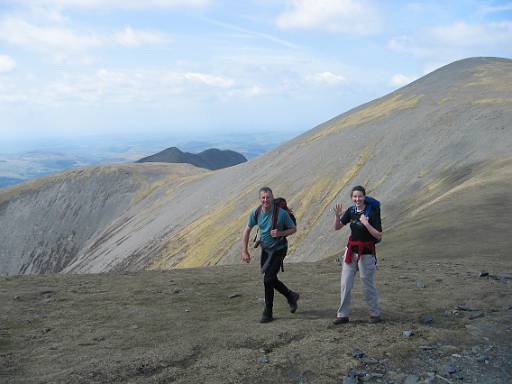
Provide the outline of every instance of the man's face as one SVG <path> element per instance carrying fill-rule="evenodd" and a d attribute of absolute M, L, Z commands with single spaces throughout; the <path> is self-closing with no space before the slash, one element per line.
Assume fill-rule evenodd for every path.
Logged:
<path fill-rule="evenodd" d="M 273 193 L 261 191 L 259 196 L 260 202 L 264 210 L 268 210 L 272 206 L 273 200 L 273 195 L 271 194 Z"/>

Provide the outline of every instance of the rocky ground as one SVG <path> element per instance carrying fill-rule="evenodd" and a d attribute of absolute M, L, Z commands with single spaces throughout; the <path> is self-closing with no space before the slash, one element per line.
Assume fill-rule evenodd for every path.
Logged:
<path fill-rule="evenodd" d="M 377 284 L 380 290 L 384 323 L 368 325 L 366 309 L 358 281 L 354 289 L 353 312 L 350 324 L 335 326 L 331 324 L 338 304 L 339 268 L 334 262 L 309 263 L 286 265 L 282 279 L 301 294 L 298 312 L 291 315 L 282 297 L 276 297 L 275 322 L 259 325 L 263 291 L 257 264 L 173 271 L 86 275 L 50 275 L 1 278 L 0 287 L 0 382 L 7 383 L 356 383 L 510 383 L 512 379 L 512 279 L 510 265 L 497 258 L 491 263 L 474 257 L 469 261 L 397 261 L 383 255 L 379 261 Z"/>

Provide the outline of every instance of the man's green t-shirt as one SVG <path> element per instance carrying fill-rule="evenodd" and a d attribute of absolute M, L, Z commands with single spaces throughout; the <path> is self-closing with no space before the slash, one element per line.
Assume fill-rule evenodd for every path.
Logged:
<path fill-rule="evenodd" d="M 257 225 L 259 226 L 261 243 L 264 248 L 272 248 L 279 243 L 281 238 L 275 238 L 271 236 L 272 220 L 274 209 L 273 205 L 268 212 L 260 211 L 258 218 L 258 222 L 256 224 L 256 212 L 257 208 L 251 212 L 247 225 L 251 228 Z M 279 207 L 278 213 L 278 217 L 276 225 L 276 229 L 281 231 L 293 228 L 295 228 L 295 225 L 289 214 L 283 209 Z"/>

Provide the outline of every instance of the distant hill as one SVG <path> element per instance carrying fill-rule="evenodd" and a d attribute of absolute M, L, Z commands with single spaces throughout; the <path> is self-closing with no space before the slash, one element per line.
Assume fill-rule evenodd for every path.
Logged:
<path fill-rule="evenodd" d="M 0 188 L 2 188 L 13 185 L 18 184 L 24 181 L 23 179 L 18 178 L 6 177 L 0 176 Z"/>
<path fill-rule="evenodd" d="M 215 170 L 225 168 L 239 164 L 248 161 L 241 153 L 229 150 L 222 150 L 211 148 L 197 154 L 182 151 L 174 146 L 152 155 L 141 159 L 135 163 L 154 162 L 179 163 L 187 163 L 204 169 Z"/>
<path fill-rule="evenodd" d="M 463 261 L 475 254 L 492 264 L 494 260 L 511 260 L 512 202 L 512 60 L 495 58 L 470 58 L 447 65 L 390 94 L 360 106 L 328 121 L 267 153 L 243 164 L 213 172 L 182 164 L 148 163 L 88 168 L 0 190 L 0 274 L 47 273 L 53 272 L 76 273 L 180 268 L 240 263 L 241 232 L 251 210 L 258 205 L 258 189 L 265 184 L 271 186 L 277 195 L 286 197 L 297 218 L 299 230 L 290 240 L 288 261 L 312 261 L 329 258 L 340 252 L 347 235 L 346 231 L 333 232 L 331 207 L 338 201 L 346 208 L 350 203 L 350 189 L 360 183 L 382 203 L 384 238 L 377 252 L 404 263 L 416 259 Z"/>

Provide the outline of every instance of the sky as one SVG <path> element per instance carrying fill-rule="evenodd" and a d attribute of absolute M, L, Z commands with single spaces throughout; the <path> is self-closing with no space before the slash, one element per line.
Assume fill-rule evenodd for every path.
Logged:
<path fill-rule="evenodd" d="M 269 0 L 0 0 L 0 141 L 65 138 L 77 140 L 96 135 L 151 137 L 166 134 L 182 136 L 253 132 L 303 132 L 349 109 L 386 94 L 439 67 L 459 59 L 475 56 L 512 57 L 512 1 L 441 1 Z"/>

